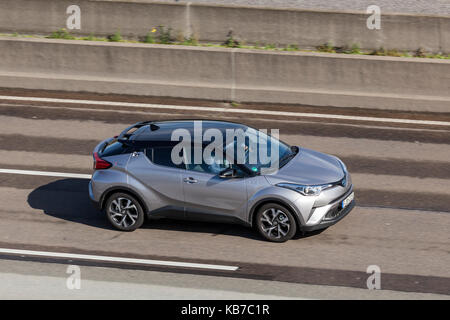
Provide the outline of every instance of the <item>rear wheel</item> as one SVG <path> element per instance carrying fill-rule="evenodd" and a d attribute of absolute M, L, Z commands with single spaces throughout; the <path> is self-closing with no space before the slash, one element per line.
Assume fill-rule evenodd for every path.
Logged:
<path fill-rule="evenodd" d="M 124 231 L 132 231 L 138 228 L 143 224 L 144 220 L 144 213 L 142 208 L 138 201 L 132 196 L 128 194 L 124 193 L 113 193 L 108 199 L 106 203 L 105 209 L 107 217 L 111 224 L 117 229 Z"/>
<path fill-rule="evenodd" d="M 262 206 L 258 211 L 256 217 L 256 226 L 260 234 L 267 240 L 275 242 L 284 242 L 290 239 L 295 235 L 297 227 L 295 219 L 289 211 L 284 207 L 275 203 L 270 203 Z"/>

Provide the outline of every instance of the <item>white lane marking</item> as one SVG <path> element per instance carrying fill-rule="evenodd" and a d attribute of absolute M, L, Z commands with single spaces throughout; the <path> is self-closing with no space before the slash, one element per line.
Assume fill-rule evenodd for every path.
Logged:
<path fill-rule="evenodd" d="M 29 175 L 45 176 L 54 177 L 61 177 L 74 178 L 87 179 L 91 179 L 91 175 L 89 174 L 64 173 L 60 172 L 35 171 L 30 170 L 26 170 L 4 169 L 0 169 L 0 173 L 12 174 Z"/>
<path fill-rule="evenodd" d="M 177 267 L 194 268 L 218 270 L 231 271 L 235 271 L 239 268 L 236 266 L 219 265 L 195 263 L 183 262 L 169 261 L 159 260 L 141 259 L 117 257 L 92 255 L 55 252 L 25 250 L 0 248 L 0 253 L 23 255 L 63 258 L 74 259 L 78 259 L 98 261 L 141 264 L 144 265 L 153 265 Z"/>
<path fill-rule="evenodd" d="M 450 122 L 440 121 L 407 119 L 385 118 L 371 117 L 330 114 L 305 113 L 281 111 L 260 110 L 250 109 L 240 109 L 213 107 L 184 106 L 176 105 L 168 105 L 124 102 L 103 101 L 89 100 L 64 99 L 52 98 L 27 97 L 9 96 L 0 96 L 2 100 L 24 101 L 47 102 L 58 103 L 81 104 L 111 106 L 133 107 L 159 109 L 185 110 L 198 111 L 218 112 L 237 113 L 268 115 L 275 115 L 290 116 L 310 118 L 340 119 L 347 120 L 381 122 L 393 123 L 412 124 L 446 126 L 450 126 Z"/>

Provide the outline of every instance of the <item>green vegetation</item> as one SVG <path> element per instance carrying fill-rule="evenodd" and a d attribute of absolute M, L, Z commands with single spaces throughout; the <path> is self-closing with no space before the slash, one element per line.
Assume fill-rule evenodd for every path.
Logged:
<path fill-rule="evenodd" d="M 225 48 L 236 48 L 281 51 L 304 52 L 317 52 L 364 55 L 404 57 L 408 57 L 442 59 L 450 59 L 450 54 L 434 53 L 430 53 L 421 47 L 413 52 L 406 52 L 393 49 L 388 50 L 381 47 L 375 50 L 369 51 L 364 51 L 360 48 L 359 44 L 355 43 L 350 46 L 343 46 L 339 47 L 335 46 L 330 42 L 317 46 L 315 51 L 311 50 L 302 49 L 296 44 L 290 44 L 284 47 L 280 47 L 276 44 L 266 44 L 257 42 L 253 45 L 246 45 L 234 38 L 233 31 L 229 31 L 224 42 L 220 44 L 216 43 L 199 43 L 196 36 L 186 37 L 180 32 L 175 39 L 172 35 L 172 29 L 161 26 L 149 30 L 145 36 L 135 40 L 123 39 L 119 30 L 107 37 L 98 37 L 91 33 L 89 36 L 80 37 L 76 37 L 63 28 L 54 32 L 45 38 L 56 39 L 76 40 L 97 41 L 125 42 L 134 43 L 167 44 Z M 21 35 L 16 32 L 8 34 L 0 34 L 0 36 L 31 38 L 37 38 L 43 36 L 31 35 Z"/>
<path fill-rule="evenodd" d="M 230 30 L 227 35 L 225 42 L 222 44 L 226 47 L 231 48 L 240 48 L 241 46 L 240 42 L 238 40 L 234 39 L 233 35 L 233 31 L 231 30 Z"/>
<path fill-rule="evenodd" d="M 426 53 L 424 49 L 420 47 L 421 48 L 419 48 L 415 51 L 414 56 L 417 57 L 423 58 L 426 57 L 427 54 Z"/>
<path fill-rule="evenodd" d="M 170 44 L 174 42 L 174 40 L 171 34 L 172 30 L 171 28 L 164 29 L 166 28 L 163 26 L 158 26 L 157 30 L 158 34 L 159 43 L 162 44 Z"/>
<path fill-rule="evenodd" d="M 108 36 L 108 40 L 111 42 L 118 42 L 122 41 L 122 37 L 121 34 L 119 30 L 118 30 L 112 35 Z"/>
<path fill-rule="evenodd" d="M 410 57 L 410 55 L 406 53 L 391 49 L 392 50 L 387 50 L 382 47 L 379 48 L 369 53 L 370 55 L 383 56 L 387 56 L 404 57 Z"/>
<path fill-rule="evenodd" d="M 152 44 L 157 42 L 156 41 L 154 35 L 154 31 L 152 30 L 148 32 L 145 37 L 143 41 L 144 43 L 148 43 Z"/>
<path fill-rule="evenodd" d="M 362 53 L 360 48 L 358 44 L 353 44 L 351 48 L 344 53 L 353 54 L 360 54 Z"/>
<path fill-rule="evenodd" d="M 261 46 L 259 42 L 257 42 L 252 46 L 249 48 L 253 49 L 261 49 Z"/>
<path fill-rule="evenodd" d="M 351 47 L 345 46 L 347 45 L 340 47 L 335 46 L 330 42 L 328 42 L 324 44 L 316 47 L 317 51 L 321 52 L 330 53 L 335 53 L 356 54 L 363 54 L 358 44 L 354 43 Z"/>
<path fill-rule="evenodd" d="M 381 56 L 382 56 L 386 55 L 387 51 L 382 47 L 379 47 L 381 48 L 375 50 L 370 53 L 370 55 Z"/>
<path fill-rule="evenodd" d="M 446 59 L 450 59 L 450 55 L 428 53 L 422 48 L 417 49 L 413 54 L 409 53 L 410 52 L 399 51 L 395 49 L 390 49 L 388 50 L 382 47 L 378 49 L 370 51 L 362 51 L 358 44 L 353 44 L 350 48 L 346 46 L 341 47 L 337 47 L 328 42 L 328 43 L 316 47 L 318 52 L 335 53 L 353 54 L 366 55 L 385 56 L 398 57 L 408 57 L 429 58 Z"/>
<path fill-rule="evenodd" d="M 387 50 L 386 55 L 389 56 L 400 57 L 405 56 L 405 53 L 400 52 L 394 49 L 392 50 Z"/>
<path fill-rule="evenodd" d="M 85 37 L 78 38 L 80 39 L 78 40 L 93 41 L 106 41 L 109 39 L 102 37 L 97 37 L 95 36 L 91 33 L 89 36 Z"/>
<path fill-rule="evenodd" d="M 52 33 L 48 38 L 57 39 L 63 39 L 72 40 L 77 39 L 72 35 L 64 28 L 62 28 Z"/>
<path fill-rule="evenodd" d="M 83 38 L 83 40 L 90 41 L 95 41 L 95 37 L 92 33 L 88 36 Z"/>
<path fill-rule="evenodd" d="M 428 54 L 427 53 L 426 58 L 443 59 L 450 59 L 450 55 L 444 56 L 446 55 L 438 54 Z"/>
<path fill-rule="evenodd" d="M 330 53 L 334 53 L 336 52 L 335 48 L 332 43 L 328 42 L 323 45 L 318 46 L 316 47 L 317 51 L 322 52 Z"/>
<path fill-rule="evenodd" d="M 291 44 L 287 46 L 282 50 L 287 51 L 299 51 L 299 47 L 295 44 Z"/>
<path fill-rule="evenodd" d="M 277 49 L 277 45 L 275 44 L 267 44 L 263 46 L 263 49 L 268 50 L 275 50 Z"/>
<path fill-rule="evenodd" d="M 198 45 L 198 41 L 196 37 L 190 36 L 192 37 L 186 38 L 184 38 L 184 41 L 180 44 L 185 45 L 196 46 Z"/>

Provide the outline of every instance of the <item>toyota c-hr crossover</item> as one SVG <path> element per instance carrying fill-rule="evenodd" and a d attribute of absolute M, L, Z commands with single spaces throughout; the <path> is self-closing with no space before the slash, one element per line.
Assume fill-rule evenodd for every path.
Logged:
<path fill-rule="evenodd" d="M 239 223 L 256 228 L 265 239 L 276 242 L 283 242 L 293 237 L 297 231 L 309 231 L 323 229 L 336 223 L 348 214 L 355 205 L 352 181 L 344 163 L 337 157 L 297 146 L 289 146 L 271 135 L 238 123 L 204 120 L 175 120 L 171 121 L 150 121 L 140 122 L 127 128 L 118 136 L 104 140 L 96 146 L 93 153 L 94 161 L 94 171 L 89 186 L 89 196 L 100 210 L 104 210 L 110 223 L 119 230 L 131 231 L 140 227 L 146 219 L 168 218 Z"/>

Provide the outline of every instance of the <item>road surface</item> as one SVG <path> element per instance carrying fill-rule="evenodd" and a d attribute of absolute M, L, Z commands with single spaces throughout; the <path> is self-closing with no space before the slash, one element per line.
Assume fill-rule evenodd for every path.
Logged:
<path fill-rule="evenodd" d="M 169 99 L 0 89 L 0 279 L 5 284 L 0 290 L 1 298 L 24 297 L 48 298 L 109 297 L 121 299 L 130 291 L 129 297 L 155 298 L 162 291 L 161 297 L 240 298 L 446 298 L 450 298 L 450 115 L 373 111 L 362 113 L 355 109 L 337 109 L 294 106 L 245 105 L 231 106 L 225 103 Z M 286 142 L 337 155 L 346 162 L 353 177 L 357 206 L 344 220 L 324 231 L 297 237 L 293 240 L 280 244 L 263 241 L 253 230 L 239 226 L 163 220 L 146 223 L 141 229 L 128 233 L 113 230 L 104 217 L 91 206 L 87 192 L 88 179 L 70 177 L 76 174 L 90 175 L 92 164 L 91 151 L 98 141 L 117 134 L 128 125 L 141 120 L 176 118 L 222 119 L 243 122 L 257 128 L 280 129 L 281 138 Z M 146 103 L 145 107 L 91 103 L 11 100 L 4 96 L 73 99 Z M 124 262 L 118 258 L 237 267 L 234 271 L 145 264 Z M 83 291 L 72 292 L 65 287 L 67 264 L 81 266 Z M 381 269 L 381 290 L 367 290 L 367 267 L 375 265 Z M 2 249 L 80 254 L 71 258 L 39 256 L 7 252 Z M 292 112 L 291 116 L 259 114 L 253 110 Z M 39 171 L 64 173 L 67 177 L 53 177 L 34 174 Z M 117 257 L 109 262 L 86 259 L 85 257 Z M 311 112 L 329 115 L 325 118 L 297 115 Z M 385 119 L 381 121 L 359 120 L 360 115 Z M 8 170 L 28 170 L 33 174 L 8 173 Z M 188 107 L 167 108 L 163 105 L 183 105 Z M 341 119 L 333 115 L 338 112 L 348 118 Z M 408 123 L 407 119 L 415 119 L 417 123 Z"/>

